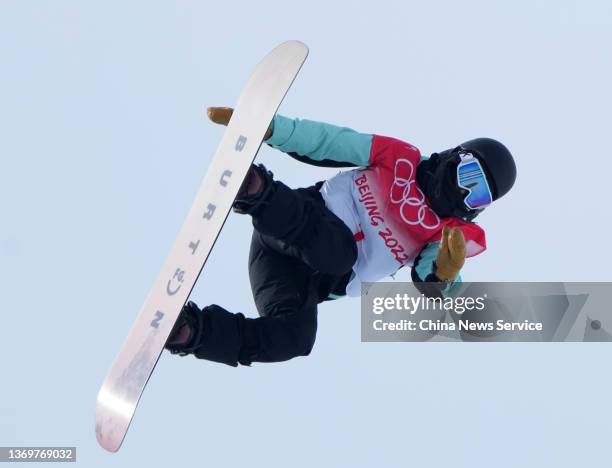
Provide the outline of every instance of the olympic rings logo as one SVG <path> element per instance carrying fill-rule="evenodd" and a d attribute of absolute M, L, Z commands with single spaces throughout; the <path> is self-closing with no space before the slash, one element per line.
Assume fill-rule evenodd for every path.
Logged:
<path fill-rule="evenodd" d="M 395 164 L 394 177 L 394 181 L 390 190 L 390 199 L 393 204 L 400 204 L 399 210 L 402 220 L 409 225 L 419 225 L 426 229 L 433 230 L 440 226 L 441 222 L 437 214 L 425 204 L 425 197 L 422 191 L 416 184 L 414 173 L 414 167 L 411 161 L 404 159 L 398 159 Z"/>

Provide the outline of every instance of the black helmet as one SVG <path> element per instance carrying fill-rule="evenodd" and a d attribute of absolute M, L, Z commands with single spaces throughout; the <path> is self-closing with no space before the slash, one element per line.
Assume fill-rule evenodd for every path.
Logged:
<path fill-rule="evenodd" d="M 461 144 L 460 147 L 474 154 L 483 166 L 492 191 L 493 200 L 497 200 L 510 191 L 516 180 L 516 166 L 511 153 L 503 144 L 496 140 L 489 138 L 477 138 Z"/>
<path fill-rule="evenodd" d="M 465 194 L 458 188 L 457 181 L 456 169 L 460 159 L 459 154 L 463 151 L 469 151 L 479 160 L 483 167 L 488 182 L 492 192 L 493 200 L 497 200 L 507 193 L 513 186 L 516 178 L 516 167 L 511 152 L 501 143 L 491 138 L 478 138 L 466 142 L 454 148 L 439 153 L 435 153 L 428 159 L 422 160 L 417 169 L 417 182 L 424 193 L 431 208 L 441 217 L 447 217 L 452 216 L 472 221 L 482 210 L 470 210 L 464 203 Z"/>

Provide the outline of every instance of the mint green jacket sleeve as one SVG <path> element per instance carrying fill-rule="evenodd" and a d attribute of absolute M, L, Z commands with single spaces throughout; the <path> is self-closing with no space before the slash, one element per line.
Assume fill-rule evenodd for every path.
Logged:
<path fill-rule="evenodd" d="M 369 164 L 372 139 L 372 135 L 357 132 L 349 128 L 303 119 L 291 119 L 277 114 L 272 121 L 273 131 L 272 136 L 265 142 L 269 145 L 286 153 L 293 154 L 318 162 L 331 161 L 358 166 L 365 166 Z"/>
<path fill-rule="evenodd" d="M 438 281 L 435 275 L 435 261 L 437 257 L 439 249 L 439 242 L 433 242 L 426 245 L 416 259 L 413 266 L 412 275 L 413 282 L 436 282 Z M 459 273 L 457 276 L 443 288 L 439 289 L 444 297 L 448 297 L 452 296 L 454 291 L 458 289 L 457 287 L 461 282 L 461 277 Z M 418 287 L 418 284 L 414 284 Z"/>

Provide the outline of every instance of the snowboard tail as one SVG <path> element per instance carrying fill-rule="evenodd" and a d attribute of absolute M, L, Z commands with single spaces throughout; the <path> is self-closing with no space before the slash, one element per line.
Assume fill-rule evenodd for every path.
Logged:
<path fill-rule="evenodd" d="M 269 124 L 308 55 L 308 47 L 299 41 L 288 41 L 276 47 L 259 63 L 241 94 L 234 112 L 190 210 L 171 251 L 145 301 L 137 318 L 99 391 L 96 404 L 96 436 L 99 443 L 106 450 L 116 452 L 122 444 L 141 396 L 160 356 L 171 331 L 198 278 L 231 209 L 232 204 L 245 177 L 260 147 Z"/>

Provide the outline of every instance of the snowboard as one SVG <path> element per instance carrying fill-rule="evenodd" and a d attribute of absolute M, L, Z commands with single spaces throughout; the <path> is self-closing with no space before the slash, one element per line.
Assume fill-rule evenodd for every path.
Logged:
<path fill-rule="evenodd" d="M 161 354 L 180 312 L 197 280 L 222 228 L 241 185 L 262 143 L 266 131 L 279 106 L 298 73 L 308 54 L 308 46 L 298 41 L 287 41 L 276 47 L 258 64 L 242 92 L 229 123 L 180 232 L 122 347 L 97 394 L 95 431 L 98 442 L 105 450 L 116 452 L 121 446 L 141 396 Z"/>

